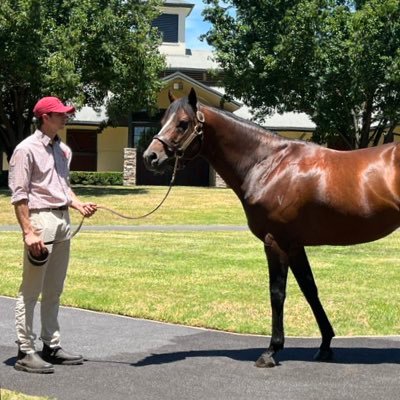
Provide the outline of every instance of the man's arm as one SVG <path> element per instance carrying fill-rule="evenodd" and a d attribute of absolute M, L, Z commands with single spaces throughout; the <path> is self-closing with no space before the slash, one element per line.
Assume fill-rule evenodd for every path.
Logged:
<path fill-rule="evenodd" d="M 83 216 L 88 217 L 92 216 L 97 210 L 97 204 L 90 202 L 81 202 L 74 193 L 70 187 L 70 195 L 72 200 L 71 207 L 79 211 Z"/>
<path fill-rule="evenodd" d="M 15 203 L 14 204 L 15 213 L 23 234 L 23 238 L 25 243 L 28 247 L 31 252 L 34 256 L 39 256 L 45 247 L 44 243 L 40 236 L 36 232 L 32 226 L 30 220 L 30 214 L 27 200 L 22 200 Z"/>

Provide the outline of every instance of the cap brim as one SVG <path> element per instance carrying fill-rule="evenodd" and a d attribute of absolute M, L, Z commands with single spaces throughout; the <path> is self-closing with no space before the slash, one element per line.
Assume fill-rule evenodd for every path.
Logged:
<path fill-rule="evenodd" d="M 71 106 L 64 106 L 60 107 L 60 109 L 62 111 L 54 111 L 57 112 L 71 114 L 75 113 L 75 107 Z"/>

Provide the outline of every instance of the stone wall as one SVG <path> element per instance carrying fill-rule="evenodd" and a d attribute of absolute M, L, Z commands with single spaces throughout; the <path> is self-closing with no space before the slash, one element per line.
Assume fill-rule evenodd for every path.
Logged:
<path fill-rule="evenodd" d="M 223 180 L 219 174 L 215 172 L 215 187 L 222 188 L 227 188 L 227 185 L 225 181 Z"/>
<path fill-rule="evenodd" d="M 137 157 L 136 152 L 136 148 L 124 148 L 124 160 L 123 181 L 123 185 L 126 186 L 135 186 L 136 184 L 136 161 Z"/>
<path fill-rule="evenodd" d="M 211 165 L 210 167 L 209 181 L 209 185 L 210 187 L 227 188 L 227 184 L 225 182 L 220 176 L 214 169 Z"/>

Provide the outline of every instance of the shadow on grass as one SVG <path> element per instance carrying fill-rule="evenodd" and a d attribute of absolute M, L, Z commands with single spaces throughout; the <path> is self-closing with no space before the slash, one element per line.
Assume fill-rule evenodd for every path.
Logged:
<path fill-rule="evenodd" d="M 97 186 L 99 187 L 93 186 L 73 186 L 73 190 L 77 196 L 87 196 L 96 197 L 114 195 L 121 195 L 119 196 L 128 195 L 138 195 L 145 194 L 149 193 L 149 190 L 144 188 L 138 187 L 117 187 Z"/>
<path fill-rule="evenodd" d="M 11 190 L 10 192 L 9 188 L 5 187 L 0 187 L 0 196 L 11 196 Z"/>
<path fill-rule="evenodd" d="M 189 358 L 206 357 L 204 358 L 217 357 L 226 357 L 238 361 L 255 362 L 265 350 L 265 348 L 251 348 L 249 349 L 219 350 L 199 350 L 176 352 L 157 354 L 153 354 L 131 365 L 137 367 L 165 364 L 181 361 Z M 360 364 L 364 365 L 387 364 L 400 364 L 400 349 L 386 348 L 373 348 L 355 347 L 353 348 L 338 348 L 334 349 L 334 364 L 348 364 L 353 365 Z M 299 347 L 292 347 L 284 350 L 277 355 L 276 359 L 278 363 L 289 361 L 312 362 L 316 349 Z"/>
<path fill-rule="evenodd" d="M 100 186 L 89 186 L 73 185 L 73 190 L 77 196 L 87 196 L 96 197 L 114 195 L 138 195 L 145 194 L 149 193 L 149 190 L 143 187 L 120 187 L 112 186 L 114 187 Z M 0 190 L 0 196 L 11 196 L 10 189 L 1 187 Z"/>

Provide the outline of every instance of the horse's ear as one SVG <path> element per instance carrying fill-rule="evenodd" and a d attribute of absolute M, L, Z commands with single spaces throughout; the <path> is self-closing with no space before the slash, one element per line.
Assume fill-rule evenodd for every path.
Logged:
<path fill-rule="evenodd" d="M 168 92 L 168 96 L 170 103 L 173 103 L 176 99 L 176 98 L 172 93 L 170 89 Z"/>
<path fill-rule="evenodd" d="M 191 106 L 195 112 L 197 109 L 197 96 L 195 91 L 192 87 L 188 97 L 188 101 Z"/>

